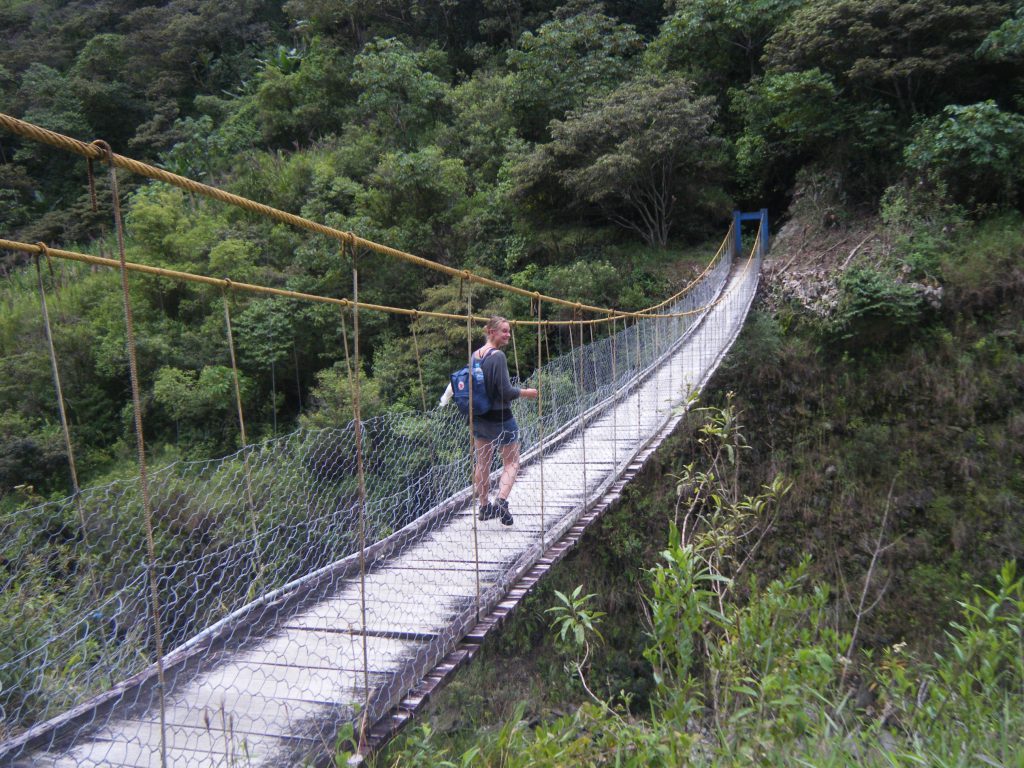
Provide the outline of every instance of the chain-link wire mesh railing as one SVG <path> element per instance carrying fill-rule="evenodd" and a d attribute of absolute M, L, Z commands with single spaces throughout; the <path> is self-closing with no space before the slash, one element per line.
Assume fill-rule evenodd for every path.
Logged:
<path fill-rule="evenodd" d="M 547 361 L 524 385 L 540 384 L 542 402 L 519 401 L 513 408 L 522 430 L 523 468 L 511 499 L 517 522 L 509 528 L 475 519 L 469 484 L 471 465 L 468 430 L 454 408 L 379 416 L 360 423 L 365 504 L 359 493 L 355 426 L 295 432 L 214 461 L 175 464 L 149 473 L 156 565 L 148 563 L 138 481 L 121 481 L 0 517 L 0 763 L 69 765 L 256 764 L 275 756 L 330 751 L 339 722 L 351 720 L 359 727 L 381 715 L 435 663 L 615 478 L 693 389 L 702 384 L 735 334 L 756 285 L 759 245 L 753 257 L 736 268 L 729 250 L 680 301 L 597 340 L 585 337 L 587 325 L 571 329 L 570 351 Z M 164 688 L 156 676 L 150 566 L 158 584 L 163 647 Z M 151 714 L 158 703 L 168 711 L 165 725 Z"/>

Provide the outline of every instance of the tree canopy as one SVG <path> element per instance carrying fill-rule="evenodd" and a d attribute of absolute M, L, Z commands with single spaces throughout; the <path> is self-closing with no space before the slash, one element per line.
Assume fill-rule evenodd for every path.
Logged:
<path fill-rule="evenodd" d="M 711 131 L 717 110 L 712 97 L 695 97 L 693 84 L 680 76 L 648 75 L 625 83 L 607 95 L 594 97 L 582 108 L 551 124 L 552 141 L 539 145 L 518 171 L 524 196 L 551 176 L 571 195 L 573 204 L 594 204 L 614 223 L 638 233 L 648 245 L 666 246 L 677 205 L 686 215 L 699 219 L 710 213 L 723 214 L 718 183 L 724 164 L 723 141 Z"/>

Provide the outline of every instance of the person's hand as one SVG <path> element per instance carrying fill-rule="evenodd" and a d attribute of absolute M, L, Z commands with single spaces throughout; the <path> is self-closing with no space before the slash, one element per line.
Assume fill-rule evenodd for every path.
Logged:
<path fill-rule="evenodd" d="M 539 395 L 538 389 L 534 388 L 524 388 L 520 390 L 520 396 L 529 399 L 537 399 Z"/>

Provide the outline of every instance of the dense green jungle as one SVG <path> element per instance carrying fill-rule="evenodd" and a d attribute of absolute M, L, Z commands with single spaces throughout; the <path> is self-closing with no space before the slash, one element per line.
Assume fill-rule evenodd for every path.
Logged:
<path fill-rule="evenodd" d="M 774 239 L 759 297 L 736 346 L 686 420 L 625 496 L 410 730 L 375 760 L 377 765 L 1024 765 L 1024 171 L 1024 3 L 989 0 L 376 0 L 167 0 L 3 0 L 0 7 L 0 111 L 166 169 L 428 259 L 575 301 L 634 310 L 681 288 L 714 255 L 734 209 L 769 209 Z M 46 287 L 81 485 L 100 485 L 137 473 L 119 278 L 101 269 L 4 250 L 0 342 L 0 512 L 6 514 L 69 494 L 68 460 L 53 389 L 37 288 Z M 146 443 L 152 465 L 229 455 L 240 447 L 221 293 L 208 287 L 140 277 L 132 286 Z M 118 173 L 130 261 L 335 297 L 351 296 L 353 257 L 330 242 L 200 197 Z M 249 442 L 351 420 L 352 394 L 343 353 L 353 334 L 333 308 L 237 295 L 231 301 Z M 46 146 L 0 133 L 0 238 L 116 255 L 108 171 Z M 433 399 L 466 349 L 465 325 L 364 312 L 360 334 L 362 411 L 367 416 L 422 408 L 419 370 Z M 67 546 L 38 548 L 31 573 L 17 573 L 15 548 L 38 532 L 4 530 L 0 549 L 0 661 L 12 656 L 33 627 L 11 626 L 4 605 L 38 605 L 39 632 L 75 578 Z M 464 313 L 465 286 L 408 264 L 359 254 L 362 301 Z M 473 306 L 519 318 L 531 312 L 529 300 L 474 289 Z M 525 373 L 535 365 L 536 336 L 518 339 Z M 567 349 L 569 337 L 551 331 L 551 350 Z"/>

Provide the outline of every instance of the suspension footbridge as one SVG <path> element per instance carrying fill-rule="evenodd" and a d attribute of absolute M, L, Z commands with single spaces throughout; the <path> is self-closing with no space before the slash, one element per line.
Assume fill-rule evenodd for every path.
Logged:
<path fill-rule="evenodd" d="M 753 297 L 766 241 L 766 216 L 760 212 L 756 242 L 747 254 L 740 245 L 741 215 L 701 277 L 668 301 L 638 313 L 610 313 L 608 331 L 585 343 L 582 322 L 567 354 L 547 357 L 524 384 L 541 388 L 541 402 L 514 406 L 523 434 L 523 465 L 509 500 L 515 524 L 479 520 L 469 484 L 472 471 L 467 427 L 452 407 L 360 419 L 337 429 L 301 430 L 215 461 L 177 464 L 16 513 L 0 521 L 0 530 L 60 538 L 74 554 L 74 576 L 48 635 L 0 655 L 0 766 L 136 766 L 287 765 L 330 762 L 339 734 L 351 733 L 361 753 L 368 753 L 402 725 L 436 686 L 473 655 L 482 638 L 616 497 L 711 376 L 739 332 Z M 15 585 L 18 574 L 37 566 L 29 540 L 19 556 L 4 562 L 0 577 Z M 358 312 L 374 309 L 359 302 L 357 276 L 351 299 L 341 300 L 353 313 L 358 368 Z M 37 252 L 100 263 L 105 260 L 37 246 Z M 30 248 L 3 240 L 0 247 Z M 540 295 L 536 303 L 539 346 Z"/>

